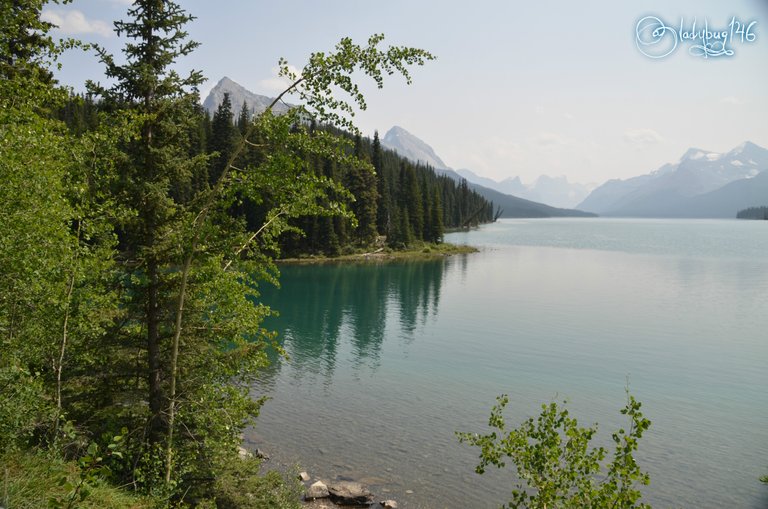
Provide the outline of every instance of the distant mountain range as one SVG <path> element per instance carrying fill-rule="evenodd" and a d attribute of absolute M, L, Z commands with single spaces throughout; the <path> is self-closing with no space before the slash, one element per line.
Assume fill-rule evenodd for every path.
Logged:
<path fill-rule="evenodd" d="M 524 184 L 518 176 L 508 178 L 501 181 L 497 181 L 484 177 L 479 176 L 467 169 L 460 169 L 456 172 L 469 181 L 496 190 L 505 194 L 509 194 L 559 207 L 573 208 L 587 197 L 595 186 L 569 182 L 566 176 L 553 177 L 546 175 L 541 175 L 532 184 Z"/>
<path fill-rule="evenodd" d="M 252 115 L 263 112 L 275 99 L 269 97 L 251 92 L 239 84 L 227 77 L 223 77 L 211 90 L 203 102 L 203 106 L 209 113 L 213 114 L 222 102 L 226 93 L 228 93 L 233 110 L 236 116 L 245 102 Z M 278 114 L 286 112 L 291 106 L 283 103 L 277 103 L 273 111 Z"/>
<path fill-rule="evenodd" d="M 398 125 L 389 130 L 381 140 L 382 145 L 415 162 L 420 162 L 457 181 L 466 179 L 470 187 L 503 209 L 503 217 L 551 217 L 599 215 L 633 217 L 651 217 L 732 218 L 739 209 L 768 204 L 768 150 L 748 141 L 724 154 L 691 148 L 675 163 L 666 164 L 654 172 L 624 180 L 610 180 L 590 191 L 591 186 L 569 182 L 565 176 L 553 177 L 543 175 L 527 186 L 518 177 L 508 178 L 500 182 L 480 176 L 467 169 L 453 170 L 437 155 L 431 146 Z M 261 113 L 274 99 L 253 93 L 225 76 L 212 88 L 202 105 L 213 114 L 228 93 L 235 113 L 246 103 L 252 114 Z M 274 107 L 277 114 L 287 111 L 291 106 L 280 102 Z"/>
<path fill-rule="evenodd" d="M 577 206 L 581 209 L 608 216 L 641 217 L 734 218 L 739 209 L 768 204 L 768 150 L 750 142 L 745 142 L 727 153 L 721 154 L 694 148 L 690 149 L 675 163 L 666 164 L 654 172 L 625 180 L 610 180 L 592 191 L 588 197 Z"/>
<path fill-rule="evenodd" d="M 395 126 L 389 130 L 381 140 L 382 145 L 415 162 L 419 162 L 433 167 L 437 173 L 443 174 L 457 181 L 466 179 L 470 188 L 487 199 L 491 201 L 503 211 L 501 217 L 580 217 L 593 216 L 594 214 L 572 209 L 555 207 L 509 194 L 473 180 L 464 176 L 470 174 L 476 177 L 480 182 L 488 181 L 493 184 L 499 184 L 489 179 L 484 179 L 467 170 L 461 170 L 464 175 L 448 167 L 428 144 L 401 127 Z"/>

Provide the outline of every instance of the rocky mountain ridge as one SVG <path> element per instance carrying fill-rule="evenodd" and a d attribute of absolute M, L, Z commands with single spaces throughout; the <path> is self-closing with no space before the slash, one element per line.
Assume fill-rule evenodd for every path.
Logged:
<path fill-rule="evenodd" d="M 694 148 L 688 149 L 677 162 L 665 164 L 651 173 L 624 180 L 616 179 L 608 181 L 594 190 L 578 207 L 603 215 L 633 217 L 734 217 L 738 209 L 768 204 L 768 192 L 762 195 L 762 203 L 753 203 L 760 199 L 764 178 L 758 178 L 768 167 L 768 150 L 750 142 L 745 142 L 726 153 L 718 153 Z"/>

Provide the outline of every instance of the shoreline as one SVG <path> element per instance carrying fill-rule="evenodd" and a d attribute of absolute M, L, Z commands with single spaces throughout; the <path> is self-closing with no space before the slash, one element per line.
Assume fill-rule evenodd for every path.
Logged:
<path fill-rule="evenodd" d="M 394 250 L 382 247 L 370 252 L 346 254 L 332 257 L 320 255 L 311 255 L 295 258 L 288 258 L 276 260 L 277 265 L 327 264 L 353 262 L 358 263 L 371 263 L 405 261 L 422 261 L 433 260 L 461 254 L 479 253 L 479 249 L 473 246 L 447 243 L 435 244 L 426 244 L 415 245 L 403 250 Z"/>

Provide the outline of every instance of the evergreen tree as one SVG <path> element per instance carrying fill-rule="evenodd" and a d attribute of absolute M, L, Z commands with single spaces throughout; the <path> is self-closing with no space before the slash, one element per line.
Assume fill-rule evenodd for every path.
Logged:
<path fill-rule="evenodd" d="M 378 197 L 376 176 L 373 168 L 370 164 L 370 157 L 363 147 L 361 138 L 359 134 L 355 136 L 354 155 L 363 164 L 349 168 L 345 177 L 345 185 L 356 200 L 351 204 L 351 208 L 357 220 L 357 227 L 355 234 L 357 242 L 363 245 L 368 245 L 375 239 L 377 232 L 377 201 Z"/>
<path fill-rule="evenodd" d="M 378 131 L 375 131 L 372 146 L 372 163 L 376 172 L 377 190 L 378 201 L 377 202 L 377 230 L 383 235 L 389 235 L 390 223 L 390 212 L 391 200 L 387 183 L 387 179 L 384 173 L 384 168 L 382 158 L 382 151 Z"/>
<path fill-rule="evenodd" d="M 424 220 L 424 216 L 422 206 L 422 193 L 414 168 L 409 164 L 403 163 L 401 167 L 401 181 L 403 186 L 402 195 L 403 205 L 408 211 L 407 217 L 410 231 L 413 237 L 419 240 L 423 238 Z"/>
<path fill-rule="evenodd" d="M 115 22 L 116 32 L 129 40 L 124 49 L 126 63 L 120 64 L 102 48 L 96 48 L 109 76 L 116 81 L 111 88 L 103 88 L 91 84 L 91 90 L 102 97 L 107 107 L 119 115 L 125 110 L 133 111 L 139 119 L 136 136 L 122 146 L 125 156 L 118 169 L 120 176 L 114 194 L 126 209 L 133 210 L 120 225 L 122 271 L 126 274 L 124 293 L 125 306 L 129 319 L 142 324 L 122 342 L 144 352 L 139 359 L 146 359 L 146 366 L 136 366 L 146 380 L 147 422 L 147 443 L 139 441 L 134 451 L 136 464 L 144 466 L 143 477 L 148 486 L 163 484 L 159 479 L 165 478 L 165 487 L 170 490 L 172 471 L 176 480 L 179 472 L 172 469 L 173 459 L 165 457 L 165 473 L 156 467 L 162 463 L 162 449 L 172 450 L 175 446 L 173 441 L 176 371 L 176 359 L 170 347 L 174 333 L 174 302 L 179 299 L 178 279 L 174 274 L 180 255 L 179 235 L 186 220 L 185 206 L 191 199 L 179 190 L 191 188 L 193 178 L 207 162 L 204 156 L 189 157 L 193 153 L 190 135 L 198 120 L 196 87 L 202 82 L 202 75 L 195 70 L 183 78 L 170 68 L 176 59 L 191 52 L 198 44 L 188 40 L 183 28 L 192 18 L 175 3 L 162 0 L 138 0 L 128 12 L 131 20 Z M 198 395 L 193 387 L 188 387 L 188 396 Z M 127 422 L 129 429 L 136 429 L 139 423 Z"/>
<path fill-rule="evenodd" d="M 440 193 L 438 189 L 434 189 L 433 194 L 433 198 L 431 204 L 430 216 L 431 222 L 431 238 L 427 239 L 431 242 L 438 243 L 442 242 L 444 233 L 443 214 L 440 198 Z"/>
<path fill-rule="evenodd" d="M 249 109 L 246 101 L 244 101 L 239 114 L 237 122 L 237 127 L 239 131 L 241 136 L 245 136 L 249 126 L 251 117 L 251 113 Z"/>
<path fill-rule="evenodd" d="M 209 174 L 209 183 L 213 184 L 218 181 L 237 144 L 238 129 L 233 124 L 233 114 L 231 101 L 228 93 L 225 93 L 222 101 L 213 116 L 211 128 L 211 138 L 208 147 L 210 152 L 215 152 L 215 155 L 211 159 Z"/>

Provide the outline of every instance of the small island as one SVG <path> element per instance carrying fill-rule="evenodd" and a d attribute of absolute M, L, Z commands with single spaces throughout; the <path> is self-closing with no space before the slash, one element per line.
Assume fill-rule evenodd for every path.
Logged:
<path fill-rule="evenodd" d="M 768 220 L 768 206 L 757 206 L 755 207 L 751 207 L 738 211 L 736 218 L 739 219 Z"/>

